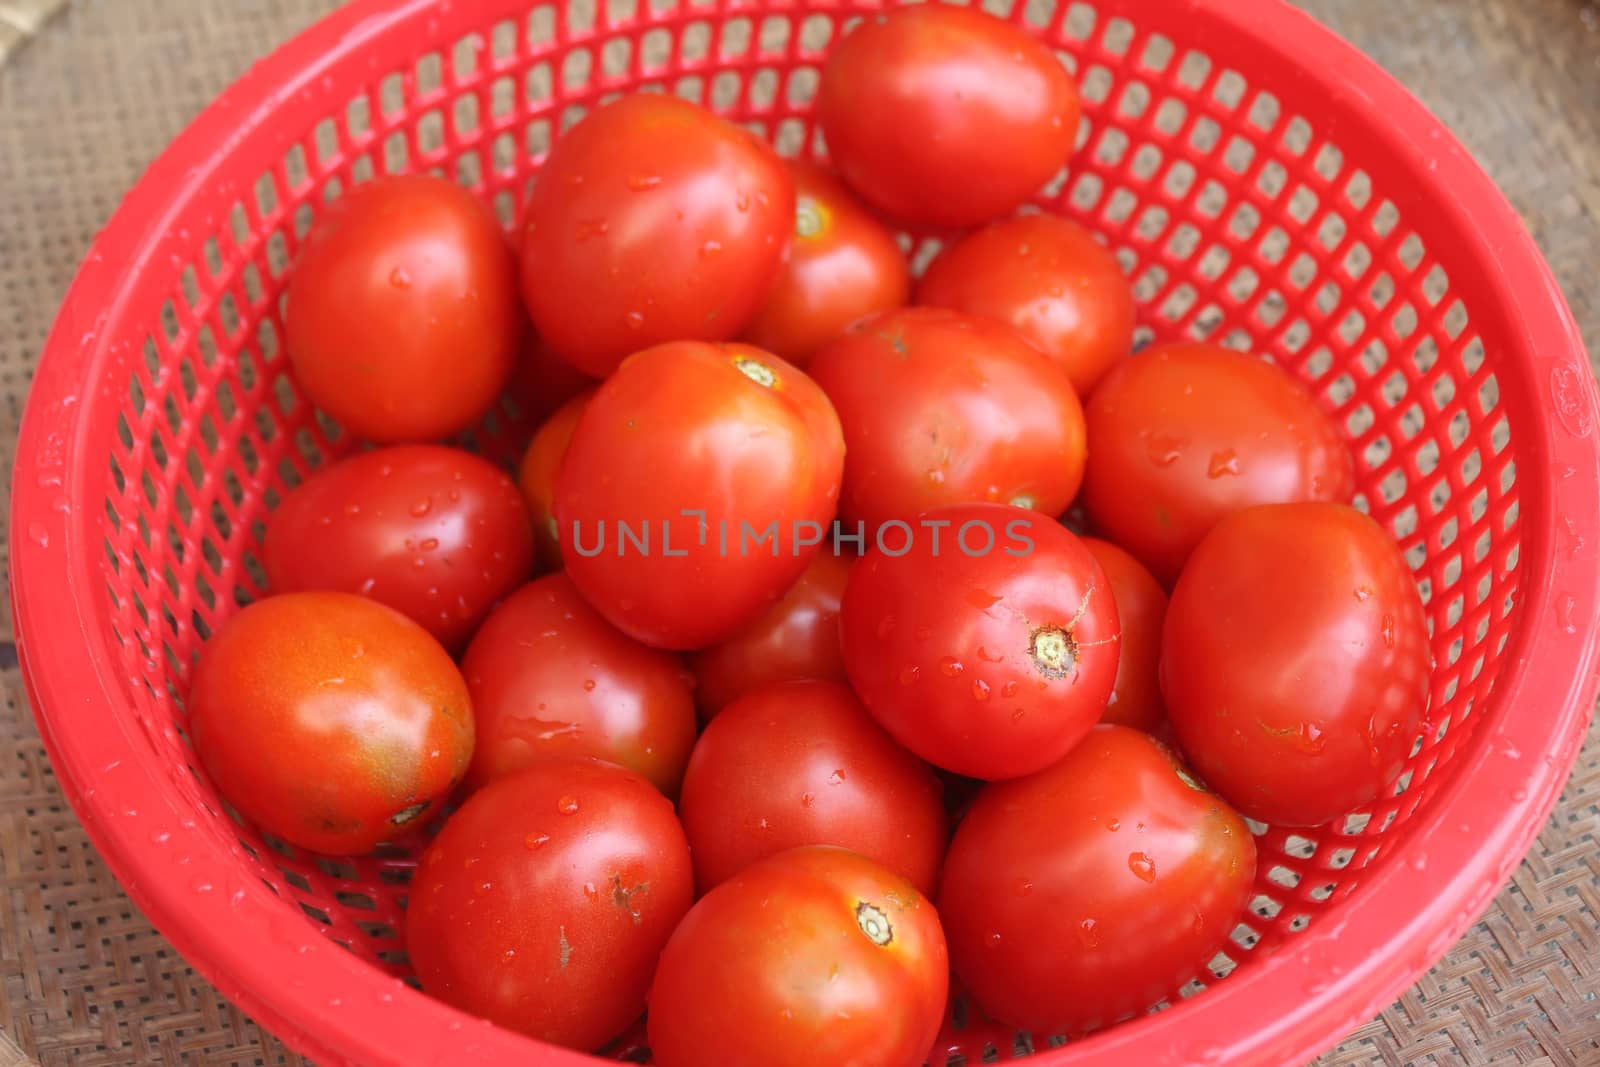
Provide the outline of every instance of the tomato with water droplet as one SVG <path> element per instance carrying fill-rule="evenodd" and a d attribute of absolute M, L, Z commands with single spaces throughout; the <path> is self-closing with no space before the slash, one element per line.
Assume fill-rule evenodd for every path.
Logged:
<path fill-rule="evenodd" d="M 694 857 L 698 889 L 702 893 L 756 861 L 795 846 L 813 844 L 849 847 L 908 879 L 924 893 L 933 892 L 949 829 L 940 787 L 931 769 L 888 736 L 847 688 L 827 681 L 792 681 L 761 687 L 733 702 L 709 724 L 690 757 L 679 810 Z"/>
<path fill-rule="evenodd" d="M 1165 746 L 1137 730 L 1107 723 L 1096 727 L 1063 759 L 1035 775 L 984 787 L 951 841 L 938 900 L 956 974 L 988 1015 L 1036 1033 L 1080 1033 L 1144 1010 L 1199 974 L 1227 939 L 1252 894 L 1257 851 L 1246 823 L 1224 800 L 1200 786 Z M 1118 831 L 1123 822 L 1144 826 L 1138 835 Z"/>
<path fill-rule="evenodd" d="M 533 528 L 516 486 L 504 472 L 482 458 L 452 447 L 417 445 L 374 450 L 351 456 L 316 472 L 286 496 L 267 521 L 261 556 L 274 592 L 325 590 L 358 593 L 395 608 L 420 624 L 453 651 L 461 647 L 494 602 L 528 578 L 533 568 Z"/>
<path fill-rule="evenodd" d="M 922 515 L 907 553 L 895 557 L 875 546 L 854 568 L 842 602 L 841 629 L 847 674 L 866 707 L 901 744 L 938 766 L 971 777 L 998 779 L 1031 774 L 1060 758 L 1100 719 L 1116 678 L 1120 630 L 1116 606 L 1101 567 L 1079 538 L 1053 520 L 1019 508 L 979 504 L 933 510 Z M 912 627 L 879 625 L 884 618 L 928 620 L 925 638 Z"/>
<path fill-rule="evenodd" d="M 1423 727 L 1432 665 L 1422 602 L 1411 570 L 1387 531 L 1354 508 L 1322 502 L 1253 507 L 1220 521 L 1191 556 L 1173 592 L 1164 627 L 1160 680 L 1175 736 L 1201 775 L 1246 815 L 1267 822 L 1293 826 L 1318 826 L 1379 797 L 1399 775 Z"/>
<path fill-rule="evenodd" d="M 949 981 L 946 945 L 935 909 L 911 883 L 858 854 L 832 847 L 811 846 L 787 850 L 744 869 L 712 890 L 694 906 L 666 945 L 651 988 L 647 1033 L 657 1067 L 702 1067 L 706 1064 L 760 1064 L 764 1067 L 810 1067 L 815 1064 L 870 1064 L 876 1067 L 919 1067 L 925 1060 L 944 1018 Z"/>
<path fill-rule="evenodd" d="M 425 991 L 449 1004 L 538 1039 L 586 1051 L 596 1051 L 639 1017 L 660 951 L 694 899 L 688 847 L 669 802 L 650 783 L 626 770 L 590 759 L 558 759 L 496 781 L 473 795 L 447 822 L 422 857 L 408 893 L 407 947 Z"/>

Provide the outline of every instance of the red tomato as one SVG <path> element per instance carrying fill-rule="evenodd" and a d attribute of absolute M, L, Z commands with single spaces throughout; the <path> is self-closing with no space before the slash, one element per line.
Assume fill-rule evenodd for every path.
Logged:
<path fill-rule="evenodd" d="M 362 853 L 409 831 L 419 817 L 448 795 L 466 770 L 473 748 L 473 725 L 467 685 L 443 648 L 422 627 L 382 604 L 344 592 L 284 594 L 257 601 L 229 619 L 202 647 L 188 698 L 188 730 L 198 757 L 215 787 L 242 816 L 288 843 L 328 855 Z"/>
<path fill-rule="evenodd" d="M 1083 544 L 1094 556 L 1104 572 L 1117 607 L 1121 635 L 1119 664 L 1113 691 L 1100 721 L 1128 725 L 1151 733 L 1160 729 L 1165 719 L 1158 679 L 1163 620 L 1168 606 L 1168 595 L 1147 569 L 1123 549 L 1100 539 L 1083 538 Z"/>
<path fill-rule="evenodd" d="M 592 1052 L 617 1035 L 641 1013 L 659 952 L 694 899 L 688 849 L 670 802 L 645 780 L 618 767 L 590 760 L 570 759 L 550 762 L 497 781 L 472 796 L 447 823 L 424 854 L 411 886 L 406 920 L 409 953 L 425 991 L 447 1003 L 544 1041 Z"/>
<path fill-rule="evenodd" d="M 1317 407 L 1309 391 L 1286 372 L 1263 360 L 1209 344 L 1175 344 L 1151 348 L 1115 367 L 1099 385 L 1086 408 L 1089 448 L 1083 498 L 1096 529 L 1140 559 L 1160 580 L 1171 585 L 1194 546 L 1221 517 L 1252 505 L 1310 500 L 1348 502 L 1354 491 L 1354 463 L 1337 425 Z"/>
<path fill-rule="evenodd" d="M 533 532 L 523 503 L 510 477 L 486 461 L 460 449 L 422 445 L 381 449 L 354 455 L 320 470 L 288 494 L 268 518 L 261 556 L 274 592 L 330 590 L 364 594 L 401 612 L 428 629 L 445 647 L 458 650 L 497 599 L 527 579 L 533 568 Z"/>
<path fill-rule="evenodd" d="M 1220 521 L 1193 554 L 1174 590 L 1164 629 L 1160 679 L 1174 731 L 1194 766 L 1218 792 L 1251 818 L 1287 826 L 1318 826 L 1377 798 L 1400 773 L 1419 733 L 1427 703 L 1431 660 L 1423 609 L 1413 577 L 1396 545 L 1377 523 L 1349 506 L 1318 503 L 1254 507 Z"/>
<path fill-rule="evenodd" d="M 557 410 L 578 395 L 590 391 L 598 384 L 596 380 L 580 371 L 554 353 L 547 345 L 535 340 L 527 345 L 511 382 L 510 391 L 519 408 L 519 413 L 528 425 L 539 425 L 551 418 Z"/>
<path fill-rule="evenodd" d="M 792 162 L 797 198 L 797 219 L 791 252 L 772 293 L 743 334 L 746 340 L 803 367 L 815 351 L 860 319 L 906 304 L 911 286 L 909 266 L 892 232 L 860 206 L 836 179 L 812 164 Z"/>
<path fill-rule="evenodd" d="M 565 574 L 556 573 L 529 584 L 504 601 L 483 623 L 461 663 L 472 697 L 478 740 L 466 781 L 470 789 L 555 755 L 597 756 L 646 777 L 670 797 L 676 795 L 697 731 L 692 678 L 678 656 L 643 646 L 619 633 L 584 601 Z"/>
<path fill-rule="evenodd" d="M 949 986 L 945 941 L 934 909 L 908 881 L 847 850 L 815 846 L 788 850 L 744 870 L 700 899 L 674 933 L 662 955 L 649 997 L 648 1036 L 657 1067 L 704 1067 L 707 1063 L 795 1067 L 823 1064 L 869 1064 L 873 1067 L 917 1067 L 923 1063 L 941 1025 Z"/>
<path fill-rule="evenodd" d="M 557 480 L 556 507 L 563 538 L 573 538 L 566 569 L 580 590 L 612 624 L 638 640 L 661 648 L 694 649 L 727 640 L 758 618 L 797 580 L 815 554 L 837 505 L 844 441 L 829 400 L 803 372 L 752 346 L 683 342 L 655 347 L 632 357 L 596 392 L 577 427 Z"/>
<path fill-rule="evenodd" d="M 949 832 L 940 784 L 926 765 L 898 746 L 866 712 L 848 688 L 826 681 L 791 681 L 762 687 L 732 703 L 708 726 L 690 758 L 679 809 L 694 860 L 697 888 L 703 893 L 754 862 L 799 845 L 833 845 L 851 849 L 911 881 L 924 895 L 933 893 Z"/>
<path fill-rule="evenodd" d="M 988 1015 L 1033 1033 L 1078 1033 L 1144 1010 L 1195 977 L 1228 940 L 1253 891 L 1257 849 L 1243 818 L 1183 770 L 1170 750 L 1139 731 L 1110 724 L 1096 727 L 1065 758 L 1035 776 L 986 786 L 955 833 L 938 898 L 955 972 Z"/>
<path fill-rule="evenodd" d="M 1107 586 L 1103 571 L 1079 539 L 1051 519 L 1003 505 L 965 505 L 924 513 L 899 556 L 901 539 L 876 547 L 854 568 L 842 603 L 842 641 L 848 675 L 865 705 L 895 739 L 931 763 L 963 775 L 987 779 L 1018 777 L 1041 769 L 1063 756 L 1100 718 L 1117 672 L 1119 628 L 1114 598 L 1094 592 Z"/>
<path fill-rule="evenodd" d="M 309 231 L 289 277 L 285 324 L 288 356 L 297 381 L 309 399 L 356 436 L 384 443 L 438 439 L 465 429 L 489 409 L 511 378 L 523 334 L 523 316 L 518 298 L 515 261 L 493 212 L 467 191 L 443 179 L 423 175 L 382 179 L 356 186 L 325 209 Z"/>
<path fill-rule="evenodd" d="M 539 563 L 545 570 L 560 570 L 564 565 L 559 531 L 555 516 L 554 499 L 556 477 L 570 443 L 572 435 L 592 393 L 587 391 L 570 399 L 544 422 L 536 432 L 520 464 L 518 481 L 532 518 Z"/>
<path fill-rule="evenodd" d="M 695 653 L 688 660 L 697 680 L 696 697 L 702 716 L 709 719 L 733 700 L 769 682 L 806 679 L 846 682 L 839 636 L 838 613 L 852 561 L 824 548 L 780 601 L 730 640 Z"/>
<path fill-rule="evenodd" d="M 975 8 L 928 3 L 866 18 L 833 49 L 823 69 L 816 107 L 831 157 L 849 184 L 873 206 L 902 221 L 953 228 L 974 226 L 1009 213 L 1060 171 L 1074 148 L 1080 114 L 1079 94 L 1073 79 L 1049 47 L 1020 28 Z"/>
<path fill-rule="evenodd" d="M 1136 313 L 1131 289 L 1114 255 L 1086 228 L 1055 215 L 1033 214 L 995 223 L 946 248 L 929 266 L 918 287 L 916 302 L 1008 322 L 1028 341 L 1062 367 L 1080 396 L 1087 396 L 1107 370 L 1130 352 Z"/>
<path fill-rule="evenodd" d="M 683 99 L 643 92 L 602 106 L 560 137 L 540 171 L 527 210 L 522 251 L 522 287 L 533 321 L 544 341 L 581 370 L 602 378 L 631 353 L 661 343 L 690 339 L 723 340 L 737 336 L 764 301 L 781 268 L 795 220 L 794 183 L 780 158 L 756 136 Z"/>
<path fill-rule="evenodd" d="M 870 537 L 887 521 L 910 519 L 929 508 L 978 501 L 1009 503 L 1054 515 L 1064 510 L 1077 492 L 1086 460 L 1083 412 L 1067 377 L 1007 326 L 940 309 L 907 308 L 872 319 L 822 349 L 809 369 L 835 406 L 844 429 L 848 458 L 840 509 L 843 519 L 865 523 Z"/>

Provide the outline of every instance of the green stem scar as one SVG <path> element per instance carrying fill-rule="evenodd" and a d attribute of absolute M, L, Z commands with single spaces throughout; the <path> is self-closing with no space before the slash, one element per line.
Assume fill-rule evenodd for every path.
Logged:
<path fill-rule="evenodd" d="M 733 363 L 736 369 L 753 381 L 766 388 L 771 388 L 776 384 L 777 378 L 775 372 L 767 365 L 757 360 L 743 356 L 734 357 Z"/>

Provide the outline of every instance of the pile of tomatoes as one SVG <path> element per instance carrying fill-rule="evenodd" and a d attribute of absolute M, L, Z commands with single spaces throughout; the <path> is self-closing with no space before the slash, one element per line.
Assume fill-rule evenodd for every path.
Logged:
<path fill-rule="evenodd" d="M 247 820 L 291 844 L 323 853 L 356 854 L 435 826 L 408 893 L 407 947 L 427 993 L 548 1042 L 599 1051 L 643 1015 L 657 1064 L 921 1063 L 945 1016 L 952 972 L 991 1018 L 1037 1033 L 1083 1033 L 1143 1012 L 1207 968 L 1252 898 L 1257 855 L 1247 818 L 1294 827 L 1324 824 L 1389 790 L 1421 733 L 1431 666 L 1421 602 L 1405 562 L 1382 528 L 1352 507 L 1354 465 L 1340 432 L 1299 383 L 1268 361 L 1203 343 L 1162 345 L 1130 357 L 1136 306 L 1112 252 L 1073 221 L 1017 210 L 1066 164 L 1079 129 L 1077 87 L 1056 55 L 1020 30 L 976 10 L 925 4 L 863 21 L 830 54 L 816 106 L 836 173 L 782 159 L 752 134 L 673 96 L 632 94 L 595 109 L 560 138 L 540 171 L 513 251 L 489 209 L 456 185 L 425 175 L 368 182 L 330 205 L 308 235 L 288 286 L 288 354 L 303 394 L 373 447 L 316 472 L 276 503 L 261 549 L 274 593 L 236 613 L 203 647 L 187 702 L 191 739 L 211 782 Z M 446 440 L 479 420 L 508 387 L 544 416 L 516 478 Z M 894 234 L 904 226 L 951 237 L 917 281 Z"/>

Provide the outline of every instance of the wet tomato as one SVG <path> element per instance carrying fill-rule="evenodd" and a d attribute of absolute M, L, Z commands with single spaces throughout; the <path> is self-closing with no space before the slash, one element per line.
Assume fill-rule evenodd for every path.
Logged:
<path fill-rule="evenodd" d="M 563 539 L 571 538 L 566 572 L 599 612 L 624 633 L 659 648 L 692 649 L 726 641 L 769 609 L 806 569 L 834 516 L 843 462 L 843 437 L 829 399 L 803 372 L 750 345 L 681 342 L 656 347 L 630 357 L 595 393 L 577 426 L 557 480 L 556 509 Z"/>
<path fill-rule="evenodd" d="M 472 788 L 555 755 L 595 756 L 645 776 L 668 796 L 675 796 L 697 732 L 692 677 L 677 655 L 645 647 L 617 631 L 586 603 L 565 575 L 557 572 L 525 586 L 498 606 L 476 634 L 461 663 L 471 693 L 477 732 L 476 749 L 466 782 Z"/>
<path fill-rule="evenodd" d="M 797 200 L 797 222 L 789 257 L 770 296 L 744 332 L 744 339 L 803 367 L 816 350 L 859 320 L 905 304 L 910 294 L 910 269 L 893 232 L 868 213 L 836 179 L 811 163 L 793 163 Z"/>
<path fill-rule="evenodd" d="M 518 481 L 532 518 L 539 565 L 546 570 L 561 570 L 564 565 L 560 536 L 554 508 L 555 481 L 573 433 L 592 393 L 586 391 L 570 399 L 545 421 L 536 432 L 519 466 Z"/>
<path fill-rule="evenodd" d="M 445 180 L 428 176 L 390 177 L 356 186 L 324 209 L 308 233 L 290 275 L 285 323 L 288 355 L 295 377 L 309 399 L 356 436 L 383 443 L 440 439 L 468 427 L 489 409 L 511 378 L 522 341 L 524 322 L 518 296 L 515 260 L 493 213 L 469 192 Z"/>
<path fill-rule="evenodd" d="M 944 937 L 932 905 L 908 882 L 867 859 L 842 849 L 815 846 L 789 850 L 749 867 L 711 891 L 694 906 L 666 945 L 651 989 L 647 1036 L 658 1067 L 698 1067 L 710 1063 L 795 1067 L 817 1064 L 870 1064 L 874 1067 L 917 1067 L 923 1063 L 941 1025 L 947 997 L 948 965 Z"/>
<path fill-rule="evenodd" d="M 1317 826 L 1377 798 L 1399 775 L 1421 730 L 1427 704 L 1431 659 L 1422 603 L 1411 573 L 1392 538 L 1372 519 L 1345 505 L 1309 503 L 1251 508 L 1220 521 L 1194 552 L 1175 589 L 1165 623 L 1160 678 L 1174 732 L 1196 770 L 1243 813 L 1258 820 L 1289 826 Z"/>
<path fill-rule="evenodd" d="M 977 225 L 1011 212 L 1061 170 L 1074 147 L 1081 109 L 1077 86 L 1052 49 L 1020 28 L 976 8 L 932 4 L 907 7 L 866 18 L 832 50 L 822 72 L 816 108 L 832 159 L 852 188 L 874 207 L 901 221 L 952 228 Z"/>
<path fill-rule="evenodd" d="M 785 680 L 816 679 L 842 682 L 846 680 L 839 637 L 839 609 L 852 560 L 835 554 L 826 544 L 791 588 L 765 614 L 724 643 L 693 653 L 688 660 L 697 680 L 696 697 L 702 716 L 709 719 L 734 699 L 764 684 Z"/>
<path fill-rule="evenodd" d="M 1320 410 L 1310 392 L 1287 372 L 1261 359 L 1209 344 L 1174 344 L 1151 348 L 1119 364 L 1103 379 L 1086 406 L 1089 455 L 1082 495 L 1095 530 L 1132 553 L 1167 585 L 1174 581 L 1190 551 L 1221 517 L 1251 505 L 1309 500 L 1348 502 L 1354 491 L 1354 461 L 1335 422 Z"/>
<path fill-rule="evenodd" d="M 907 308 L 869 320 L 823 348 L 809 368 L 838 411 L 848 448 L 840 512 L 847 522 L 865 522 L 869 537 L 887 521 L 911 519 L 928 508 L 977 501 L 1008 503 L 1054 515 L 1064 510 L 1077 492 L 1085 464 L 1084 420 L 1079 401 L 1064 373 L 1006 325 L 934 308 Z"/>
<path fill-rule="evenodd" d="M 1167 593 L 1145 567 L 1124 550 L 1106 541 L 1086 537 L 1082 541 L 1102 567 L 1117 609 L 1120 626 L 1120 655 L 1116 679 L 1101 721 L 1122 724 L 1154 733 L 1163 727 L 1164 713 L 1159 684 L 1159 663 L 1163 623 L 1168 603 Z"/>
<path fill-rule="evenodd" d="M 448 821 L 422 857 L 410 888 L 406 920 L 408 949 L 425 991 L 445 1002 L 541 1040 L 592 1052 L 619 1034 L 641 1013 L 659 952 L 694 899 L 688 848 L 669 802 L 646 780 L 618 767 L 591 760 L 563 758 L 496 781 L 472 796 Z"/>
<path fill-rule="evenodd" d="M 467 769 L 473 746 L 473 724 L 467 686 L 447 653 L 422 627 L 382 604 L 348 593 L 320 592 L 271 596 L 242 609 L 203 645 L 189 694 L 188 728 L 197 756 L 214 786 L 242 816 L 288 843 L 325 854 L 360 854 L 409 831 L 417 819 L 448 795 Z"/>
<path fill-rule="evenodd" d="M 968 505 L 934 510 L 922 515 L 907 541 L 876 546 L 854 567 L 841 608 L 842 638 L 848 675 L 866 707 L 902 745 L 938 766 L 971 777 L 997 780 L 1034 773 L 1062 756 L 1100 719 L 1117 673 L 1119 628 L 1116 607 L 1100 566 L 1080 540 L 1052 519 L 1004 505 Z"/>
<path fill-rule="evenodd" d="M 1005 321 L 1065 371 L 1080 396 L 1087 396 L 1103 375 L 1131 351 L 1135 312 L 1132 291 L 1113 254 L 1086 228 L 1057 215 L 1031 214 L 995 223 L 970 235 L 938 254 L 919 283 L 915 302 Z"/>
<path fill-rule="evenodd" d="M 800 845 L 834 845 L 854 850 L 912 882 L 924 894 L 932 894 L 949 832 L 941 789 L 930 768 L 894 742 L 866 712 L 847 687 L 822 681 L 793 681 L 761 687 L 733 702 L 709 725 L 691 755 L 679 808 L 695 864 L 697 888 L 703 893 L 757 860 Z"/>
<path fill-rule="evenodd" d="M 354 455 L 312 474 L 301 486 L 289 492 L 268 518 L 261 554 L 272 589 L 277 592 L 329 590 L 358 593 L 393 607 L 428 629 L 446 647 L 457 651 L 497 599 L 527 579 L 533 568 L 533 531 L 522 501 L 511 478 L 487 461 L 458 449 L 421 445 L 386 448 Z"/>
<path fill-rule="evenodd" d="M 600 106 L 557 140 L 535 183 L 526 213 L 522 250 L 522 284 L 527 305 L 542 341 L 579 369 L 598 378 L 607 375 L 630 353 L 661 343 L 684 340 L 723 340 L 737 336 L 766 298 L 781 268 L 795 220 L 794 187 L 787 168 L 770 147 L 751 133 L 684 99 L 656 93 L 640 93 Z"/>
<path fill-rule="evenodd" d="M 978 796 L 952 841 L 938 900 L 956 973 L 989 1016 L 1034 1033 L 1082 1032 L 1146 1009 L 1196 976 L 1228 940 L 1253 891 L 1256 849 L 1245 820 L 1183 770 L 1169 749 L 1137 730 L 1101 724 L 1063 759 L 1031 777 L 989 785 Z"/>

